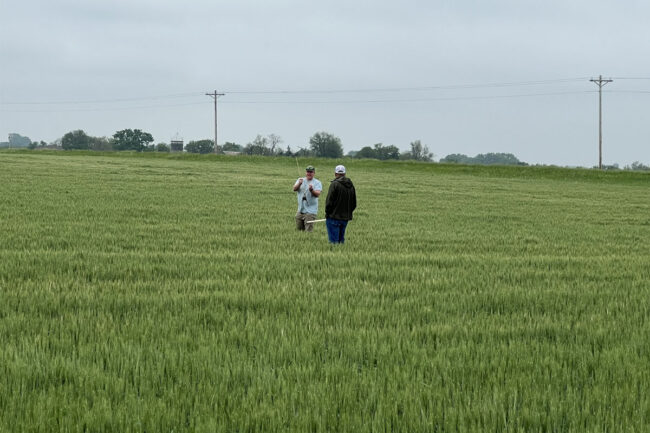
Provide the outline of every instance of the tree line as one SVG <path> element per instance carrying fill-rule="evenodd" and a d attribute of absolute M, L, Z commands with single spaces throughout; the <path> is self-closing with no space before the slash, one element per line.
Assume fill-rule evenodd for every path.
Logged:
<path fill-rule="evenodd" d="M 214 141 L 209 139 L 191 141 L 184 145 L 179 141 L 173 141 L 169 144 L 165 143 L 153 144 L 153 135 L 135 128 L 118 131 L 111 137 L 93 137 L 80 130 L 68 132 L 54 144 L 65 150 L 127 151 L 146 152 L 183 152 L 205 154 L 215 153 Z M 309 140 L 309 146 L 293 150 L 289 146 L 282 148 L 283 141 L 281 137 L 275 134 L 264 136 L 259 134 L 250 142 L 245 145 L 227 142 L 218 149 L 218 153 L 229 153 L 264 156 L 315 157 L 338 158 L 343 157 L 343 147 L 340 138 L 328 132 L 316 132 Z M 396 146 L 379 143 L 348 152 L 346 156 L 359 159 L 396 160 L 411 160 L 433 162 L 433 154 L 428 147 L 419 140 L 411 141 L 409 151 L 403 152 Z M 498 154 L 491 153 L 473 158 L 458 154 L 452 154 L 440 160 L 440 162 L 474 164 L 528 165 L 521 162 L 512 154 Z M 13 134 L 14 142 L 29 143 L 30 139 Z M 34 148 L 40 146 L 32 142 L 29 147 Z M 42 141 L 40 147 L 46 146 Z"/>
<path fill-rule="evenodd" d="M 21 145 L 12 147 L 28 147 L 34 149 L 40 147 L 59 148 L 65 150 L 125 151 L 148 152 L 183 152 L 203 154 L 215 153 L 214 141 L 209 139 L 195 140 L 189 142 L 183 146 L 182 141 L 172 141 L 168 144 L 164 143 L 153 144 L 154 139 L 150 133 L 137 129 L 124 129 L 115 133 L 112 137 L 96 137 L 88 135 L 82 130 L 71 131 L 51 144 L 31 142 L 28 137 L 22 137 Z M 281 137 L 275 134 L 264 136 L 259 134 L 250 142 L 245 145 L 228 142 L 218 148 L 216 153 L 237 153 L 247 155 L 274 156 L 309 156 L 331 158 L 339 158 L 344 156 L 342 143 L 339 137 L 327 132 L 316 132 L 309 140 L 309 146 L 292 150 L 290 146 L 282 147 L 283 141 Z M 370 147 L 365 147 L 358 151 L 349 152 L 347 156 L 358 158 L 373 158 L 382 160 L 393 159 L 412 159 L 424 161 L 432 161 L 433 155 L 426 146 L 417 140 L 411 144 L 411 151 L 402 154 L 396 146 L 385 146 L 380 143 Z M 17 134 L 13 134 L 14 143 L 18 144 Z"/>
<path fill-rule="evenodd" d="M 473 165 L 516 165 L 527 166 L 528 164 L 519 160 L 516 156 L 510 153 L 489 153 L 485 154 L 479 154 L 473 158 L 463 154 L 450 154 L 440 160 L 441 163 L 455 163 Z"/>
<path fill-rule="evenodd" d="M 342 144 L 340 138 L 327 132 L 317 132 L 310 138 L 308 147 L 302 147 L 294 151 L 288 145 L 285 149 L 281 146 L 283 142 L 282 138 L 274 134 L 263 136 L 259 134 L 250 142 L 243 146 L 227 141 L 222 147 L 220 151 L 238 153 L 247 155 L 304 157 L 311 156 L 331 158 L 339 158 L 344 156 Z M 376 144 L 372 147 L 367 146 L 358 151 L 350 151 L 346 156 L 353 158 L 370 158 L 382 160 L 390 160 L 407 159 L 432 162 L 434 154 L 429 151 L 428 146 L 422 144 L 419 139 L 410 144 L 412 150 L 402 153 L 397 147 L 392 145 L 386 146 L 381 143 Z M 192 141 L 184 149 L 189 152 L 202 153 L 211 153 L 214 149 L 212 140 L 201 140 L 201 146 L 193 147 Z"/>
<path fill-rule="evenodd" d="M 126 129 L 115 132 L 112 137 L 96 137 L 88 135 L 82 130 L 71 131 L 49 145 L 43 141 L 33 142 L 28 138 L 15 133 L 9 134 L 9 142 L 0 142 L 0 148 L 51 148 L 69 150 L 160 152 L 182 152 L 202 154 L 215 153 L 214 141 L 209 139 L 191 141 L 184 145 L 181 141 L 161 142 L 154 145 L 153 135 L 138 129 Z M 343 148 L 340 138 L 328 132 L 317 132 L 310 138 L 308 147 L 301 147 L 294 151 L 290 146 L 282 147 L 283 141 L 281 137 L 275 134 L 264 136 L 259 134 L 251 141 L 244 145 L 231 142 L 227 142 L 217 148 L 217 153 L 226 153 L 265 156 L 312 157 L 343 158 Z M 396 146 L 379 143 L 348 152 L 345 156 L 358 159 L 397 160 L 413 160 L 433 163 L 434 154 L 419 139 L 410 143 L 410 150 L 403 152 Z M 511 165 L 528 166 L 526 162 L 521 161 L 512 153 L 485 153 L 472 157 L 462 154 L 451 154 L 439 160 L 440 163 L 449 163 L 485 165 Z M 636 160 L 630 165 L 623 166 L 622 170 L 643 171 L 650 171 L 650 167 Z M 603 167 L 608 170 L 620 170 L 618 163 Z"/>

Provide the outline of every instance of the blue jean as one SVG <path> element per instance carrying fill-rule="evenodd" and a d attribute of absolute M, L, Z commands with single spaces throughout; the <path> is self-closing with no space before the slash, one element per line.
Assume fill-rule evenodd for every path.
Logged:
<path fill-rule="evenodd" d="M 348 221 L 329 218 L 326 219 L 326 225 L 330 244 L 331 243 L 344 243 L 344 237 Z"/>

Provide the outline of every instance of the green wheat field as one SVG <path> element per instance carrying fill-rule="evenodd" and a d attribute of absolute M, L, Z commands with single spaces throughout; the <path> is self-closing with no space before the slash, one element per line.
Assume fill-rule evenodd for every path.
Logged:
<path fill-rule="evenodd" d="M 650 174 L 527 167 L 479 167 L 375 161 L 310 159 L 296 159 L 213 156 L 0 151 L 0 432 L 649 432 L 650 425 Z M 325 189 L 342 161 L 356 186 L 359 205 L 342 246 L 329 246 L 323 222 L 310 234 L 294 231 L 296 199 L 291 186 L 307 164 L 314 164 Z M 324 219 L 324 194 L 318 217 Z"/>

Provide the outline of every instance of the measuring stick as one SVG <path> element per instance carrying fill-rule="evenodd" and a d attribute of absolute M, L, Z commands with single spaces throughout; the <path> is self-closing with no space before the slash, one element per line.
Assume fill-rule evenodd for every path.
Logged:
<path fill-rule="evenodd" d="M 302 174 L 302 173 L 299 166 L 298 162 L 298 158 L 296 156 L 295 159 L 297 167 L 299 174 L 299 178 Z"/>

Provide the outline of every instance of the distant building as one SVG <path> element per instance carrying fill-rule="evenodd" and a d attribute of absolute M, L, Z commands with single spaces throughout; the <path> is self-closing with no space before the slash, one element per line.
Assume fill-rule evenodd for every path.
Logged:
<path fill-rule="evenodd" d="M 170 143 L 170 151 L 173 152 L 183 152 L 184 146 L 183 138 L 179 136 L 178 132 L 171 140 Z"/>

